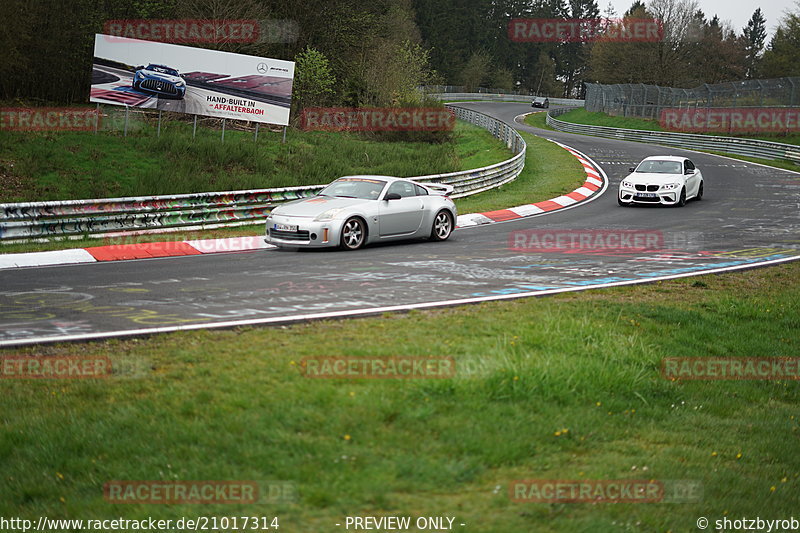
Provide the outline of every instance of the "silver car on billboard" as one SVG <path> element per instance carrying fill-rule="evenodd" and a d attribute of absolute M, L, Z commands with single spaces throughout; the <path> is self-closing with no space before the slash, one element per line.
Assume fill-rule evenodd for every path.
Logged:
<path fill-rule="evenodd" d="M 349 250 L 355 250 L 367 244 L 399 240 L 427 238 L 436 241 L 443 241 L 449 238 L 455 226 L 457 212 L 455 204 L 448 196 L 453 190 L 451 185 L 418 183 L 408 179 L 385 176 L 361 175 L 340 177 L 314 196 L 286 203 L 273 209 L 266 220 L 266 242 L 281 247 L 339 247 Z"/>

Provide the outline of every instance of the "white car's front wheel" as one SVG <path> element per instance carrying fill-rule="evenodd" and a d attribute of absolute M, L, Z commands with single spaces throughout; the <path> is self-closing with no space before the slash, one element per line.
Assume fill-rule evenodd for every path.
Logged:
<path fill-rule="evenodd" d="M 686 188 L 682 187 L 679 198 L 676 204 L 674 204 L 678 207 L 682 207 L 685 206 L 686 202 Z"/>
<path fill-rule="evenodd" d="M 360 219 L 356 217 L 352 217 L 345 222 L 342 228 L 341 239 L 341 243 L 342 247 L 348 250 L 355 250 L 359 248 L 364 244 L 366 233 L 364 222 Z"/>
<path fill-rule="evenodd" d="M 453 228 L 453 221 L 452 216 L 447 210 L 442 210 L 435 216 L 431 233 L 431 240 L 442 241 L 448 239 L 452 232 Z"/>

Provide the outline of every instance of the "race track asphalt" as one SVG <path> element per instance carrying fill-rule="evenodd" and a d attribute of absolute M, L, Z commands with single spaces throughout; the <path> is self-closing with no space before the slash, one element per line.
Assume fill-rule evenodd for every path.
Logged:
<path fill-rule="evenodd" d="M 594 200 L 573 208 L 508 222 L 460 229 L 446 243 L 416 242 L 369 247 L 355 252 L 264 250 L 246 253 L 228 253 L 0 271 L 0 346 L 147 333 L 184 328 L 233 326 L 242 323 L 278 323 L 332 316 L 354 316 L 408 308 L 447 305 L 490 298 L 507 298 L 657 280 L 670 277 L 750 267 L 800 258 L 800 174 L 673 148 L 541 130 L 515 123 L 515 127 L 564 143 L 587 155 L 605 171 L 611 184 L 606 192 Z M 657 154 L 688 155 L 702 171 L 705 179 L 705 197 L 682 208 L 644 207 L 618 207 L 615 194 L 620 179 L 643 157 Z M 580 246 L 576 249 L 556 251 L 541 249 L 541 239 L 559 230 L 567 235 L 614 236 L 638 234 L 658 239 L 658 247 L 646 250 Z M 513 103 L 459 103 L 512 123 L 515 117 L 530 110 L 529 105 Z M 521 241 L 517 231 L 536 230 Z M 526 249 L 513 249 L 509 244 L 526 242 Z"/>

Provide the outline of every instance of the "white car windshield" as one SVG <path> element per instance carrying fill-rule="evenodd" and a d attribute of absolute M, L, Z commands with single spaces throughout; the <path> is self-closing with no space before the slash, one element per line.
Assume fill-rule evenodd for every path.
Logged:
<path fill-rule="evenodd" d="M 648 160 L 640 163 L 640 165 L 636 168 L 635 172 L 640 173 L 653 173 L 676 174 L 682 174 L 682 164 L 676 161 L 662 160 Z"/>
<path fill-rule="evenodd" d="M 346 178 L 337 180 L 330 184 L 318 194 L 322 196 L 341 197 L 377 200 L 387 181 L 365 178 Z"/>

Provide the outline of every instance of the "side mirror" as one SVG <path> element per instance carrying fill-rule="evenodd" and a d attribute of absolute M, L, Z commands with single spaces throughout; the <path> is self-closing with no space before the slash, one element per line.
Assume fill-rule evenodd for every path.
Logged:
<path fill-rule="evenodd" d="M 401 196 L 397 193 L 389 193 L 385 196 L 384 200 L 397 200 L 401 199 Z"/>
<path fill-rule="evenodd" d="M 629 173 L 631 173 L 635 172 L 635 167 L 629 167 L 629 170 L 628 168 Z"/>
<path fill-rule="evenodd" d="M 686 175 L 690 175 L 694 173 L 695 172 L 694 169 L 686 169 L 684 173 Z"/>

